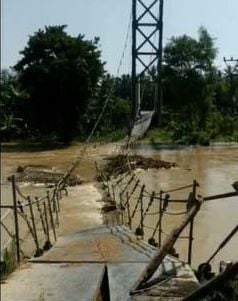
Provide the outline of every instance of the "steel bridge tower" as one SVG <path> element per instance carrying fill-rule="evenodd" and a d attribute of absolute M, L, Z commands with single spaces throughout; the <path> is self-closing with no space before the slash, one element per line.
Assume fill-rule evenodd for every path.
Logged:
<path fill-rule="evenodd" d="M 156 79 L 154 85 L 154 96 L 155 98 L 153 111 L 154 109 L 158 119 L 160 117 L 162 108 L 162 92 L 161 69 L 162 63 L 163 19 L 164 0 L 132 0 L 132 109 L 132 116 L 134 120 L 137 119 L 140 109 L 140 78 L 150 70 L 152 66 L 156 66 Z"/>

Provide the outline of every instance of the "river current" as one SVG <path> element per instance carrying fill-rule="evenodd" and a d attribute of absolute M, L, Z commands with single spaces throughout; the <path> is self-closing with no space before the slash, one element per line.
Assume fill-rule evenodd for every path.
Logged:
<path fill-rule="evenodd" d="M 141 171 L 139 175 L 150 191 L 169 190 L 179 187 L 191 184 L 195 180 L 200 184 L 197 193 L 206 196 L 214 195 L 234 191 L 232 184 L 238 180 L 238 144 L 217 144 L 209 147 L 174 147 L 143 145 L 139 145 L 135 148 L 137 153 L 157 159 L 174 162 L 179 166 L 171 169 Z M 230 198 L 215 200 L 204 203 L 195 219 L 192 263 L 195 268 L 200 263 L 206 261 L 226 236 L 238 223 L 238 197 L 232 197 Z M 221 260 L 238 260 L 238 233 L 233 238 L 216 257 L 212 263 L 216 270 Z M 168 216 L 163 219 L 163 229 L 167 233 L 181 220 L 181 216 Z M 181 259 L 186 261 L 187 257 L 187 249 L 188 243 L 186 239 L 181 239 L 176 245 L 176 249 L 179 254 Z M 186 198 L 192 189 L 171 193 L 171 198 L 177 199 Z M 184 204 L 170 204 L 167 211 L 178 212 L 185 210 Z M 150 226 L 154 226 L 159 216 L 150 216 L 146 222 Z M 188 231 L 184 230 L 183 236 L 188 235 Z M 149 237 L 149 230 L 147 230 L 147 237 Z"/>
<path fill-rule="evenodd" d="M 234 191 L 232 183 L 238 180 L 238 144 L 218 144 L 208 147 L 176 147 L 154 146 L 143 144 L 136 146 L 136 153 L 162 160 L 175 162 L 178 166 L 176 168 L 157 170 L 139 171 L 138 175 L 145 184 L 147 189 L 151 191 L 168 190 L 190 184 L 196 179 L 199 184 L 198 194 L 206 196 Z M 238 222 L 238 197 L 210 201 L 203 204 L 200 211 L 195 219 L 192 264 L 196 269 L 198 263 L 206 261 L 226 236 Z M 2 155 L 2 183 L 1 187 L 2 203 L 12 203 L 11 188 L 6 179 L 16 168 L 18 165 L 39 164 L 44 164 L 50 167 L 58 170 L 65 171 L 79 154 L 79 146 L 73 146 L 66 149 L 29 152 L 27 151 L 20 151 L 12 149 L 10 145 Z M 87 158 L 80 163 L 78 170 L 87 180 L 92 181 L 95 175 L 95 169 L 94 162 L 99 160 L 111 154 L 116 145 L 107 145 L 97 148 L 93 148 L 87 154 Z M 238 234 L 230 242 L 216 257 L 212 263 L 217 268 L 220 260 L 238 260 Z M 181 220 L 181 216 L 166 216 L 163 221 L 163 230 L 167 233 Z M 187 240 L 183 239 L 176 244 L 176 249 L 182 260 L 187 260 L 187 248 L 188 244 Z M 188 193 L 192 190 L 185 190 L 172 193 L 170 198 L 188 198 Z M 175 212 L 184 211 L 184 204 L 170 204 L 168 210 Z M 153 227 L 158 220 L 158 216 L 151 216 L 144 222 L 149 226 Z M 27 186 L 27 194 L 32 195 L 36 194 L 37 189 L 39 193 L 43 190 L 39 187 Z M 150 237 L 151 232 L 148 230 L 146 234 L 146 240 Z M 157 203 L 153 209 L 158 210 L 158 203 Z M 187 229 L 182 235 L 187 236 Z"/>

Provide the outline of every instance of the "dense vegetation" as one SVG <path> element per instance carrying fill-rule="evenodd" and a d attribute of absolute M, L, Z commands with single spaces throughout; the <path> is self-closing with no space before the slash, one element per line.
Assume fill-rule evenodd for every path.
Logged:
<path fill-rule="evenodd" d="M 192 144 L 198 142 L 204 144 L 208 143 L 210 139 L 218 138 L 220 134 L 224 138 L 237 134 L 238 125 L 235 117 L 238 112 L 238 79 L 231 83 L 230 77 L 215 68 L 214 63 L 217 52 L 213 40 L 204 28 L 200 28 L 198 41 L 187 36 L 183 36 L 178 38 L 172 38 L 165 48 L 164 53 L 164 59 L 165 63 L 164 70 L 164 101 L 168 116 L 166 121 L 169 133 L 171 132 L 173 140 L 182 142 L 187 141 Z M 232 103 L 235 98 L 236 102 Z"/>
<path fill-rule="evenodd" d="M 22 57 L 19 61 L 11 70 L 5 70 L 1 72 L 1 116 L 0 125 L 3 138 L 7 140 L 18 138 L 42 139 L 46 137 L 52 140 L 60 141 L 66 144 L 76 138 L 84 139 L 93 127 L 102 109 L 104 103 L 108 98 L 108 105 L 103 117 L 96 131 L 96 136 L 110 136 L 115 139 L 124 136 L 131 124 L 130 120 L 131 102 L 131 78 L 129 74 L 116 78 L 105 72 L 99 47 L 99 38 L 89 41 L 81 35 L 73 37 L 66 33 L 66 26 L 49 26 L 31 35 L 25 48 L 21 53 Z M 217 53 L 213 40 L 205 29 L 201 27 L 197 40 L 186 35 L 179 37 L 172 37 L 164 48 L 163 75 L 163 113 L 159 126 L 155 120 L 151 140 L 166 139 L 178 143 L 195 143 L 208 144 L 212 139 L 231 140 L 238 141 L 238 77 L 232 74 L 232 69 L 218 70 L 214 64 Z M 142 77 L 142 109 L 153 109 L 153 83 L 158 79 L 155 69 Z"/>

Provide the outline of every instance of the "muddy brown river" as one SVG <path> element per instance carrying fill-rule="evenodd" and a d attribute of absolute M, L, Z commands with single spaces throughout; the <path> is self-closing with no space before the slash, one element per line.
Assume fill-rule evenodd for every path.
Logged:
<path fill-rule="evenodd" d="M 202 196 L 206 196 L 233 191 L 231 184 L 238 180 L 238 144 L 229 145 L 221 144 L 208 147 L 158 148 L 147 145 L 138 145 L 135 150 L 140 154 L 163 160 L 176 162 L 178 167 L 166 170 L 160 170 L 138 171 L 138 175 L 146 185 L 147 189 L 151 191 L 168 190 L 190 184 L 195 178 L 201 186 L 198 191 Z M 203 204 L 195 220 L 193 254 L 192 262 L 195 268 L 199 262 L 206 261 L 224 238 L 238 222 L 238 197 L 224 199 L 211 201 Z M 10 175 L 18 165 L 39 164 L 44 164 L 59 171 L 65 171 L 78 156 L 81 146 L 75 145 L 66 149 L 55 150 L 33 151 L 19 150 L 11 145 L 3 149 L 2 160 L 2 180 L 1 184 L 2 202 L 6 203 L 11 202 L 11 194 L 9 194 L 9 186 L 6 181 L 6 176 Z M 86 158 L 81 162 L 77 172 L 87 180 L 91 182 L 95 174 L 94 161 L 102 162 L 103 157 L 108 155 L 115 149 L 115 145 L 105 145 L 107 146 L 91 147 L 87 154 Z M 219 260 L 231 260 L 238 259 L 238 234 L 230 242 L 217 256 L 213 261 L 214 266 L 218 266 Z M 180 216 L 169 216 L 164 218 L 163 222 L 165 232 L 169 232 L 172 227 L 178 223 L 181 218 Z M 181 240 L 177 243 L 176 248 L 180 255 L 181 259 L 186 261 L 187 257 L 187 240 Z M 181 198 L 187 198 L 189 190 L 172 193 L 170 197 Z M 41 192 L 42 188 L 38 187 L 26 186 L 27 193 L 36 195 L 37 191 Z M 144 222 L 149 226 L 154 227 L 158 217 L 151 216 Z M 184 205 L 170 205 L 169 210 L 176 212 L 184 210 Z M 146 239 L 150 237 L 149 229 L 146 234 Z M 159 204 L 154 204 L 156 210 Z M 182 235 L 187 235 L 186 231 Z"/>
<path fill-rule="evenodd" d="M 176 162 L 178 167 L 166 170 L 151 170 L 146 172 L 142 171 L 138 174 L 150 191 L 154 190 L 158 192 L 161 188 L 164 191 L 191 184 L 193 180 L 197 180 L 200 185 L 197 192 L 204 197 L 234 191 L 231 184 L 238 180 L 238 145 L 217 144 L 210 147 L 193 147 L 169 148 L 163 147 L 157 148 L 150 145 L 140 145 L 136 148 L 138 153 L 146 156 L 150 156 L 157 159 Z M 224 199 L 210 201 L 203 204 L 200 211 L 195 219 L 194 231 L 193 254 L 192 261 L 195 268 L 198 263 L 206 261 L 215 250 L 228 233 L 238 224 L 238 196 Z M 216 268 L 221 260 L 238 260 L 238 234 L 236 234 L 227 246 L 217 255 L 212 264 Z M 178 223 L 181 217 L 177 216 L 165 216 L 163 220 L 163 230 L 168 233 L 170 229 Z M 188 242 L 183 239 L 176 244 L 176 248 L 182 260 L 186 260 L 187 256 L 187 248 Z M 186 198 L 191 190 L 184 190 L 171 193 L 171 198 L 177 199 Z M 170 204 L 167 211 L 177 212 L 184 211 L 184 204 Z M 155 225 L 158 218 L 157 216 L 151 216 L 144 222 L 151 226 Z M 184 230 L 183 236 L 188 235 L 188 231 Z"/>

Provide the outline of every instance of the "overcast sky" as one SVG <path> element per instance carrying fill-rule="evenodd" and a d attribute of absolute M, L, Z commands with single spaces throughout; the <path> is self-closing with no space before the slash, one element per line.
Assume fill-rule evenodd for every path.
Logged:
<path fill-rule="evenodd" d="M 125 40 L 131 8 L 131 4 L 132 0 L 2 0 L 2 68 L 7 68 L 15 64 L 20 57 L 18 52 L 23 49 L 27 42 L 29 35 L 46 25 L 57 25 L 68 24 L 67 33 L 77 36 L 80 33 L 85 34 L 86 39 L 91 39 L 95 36 L 100 37 L 101 42 L 102 58 L 107 62 L 106 69 L 115 74 L 117 69 Z M 186 34 L 196 38 L 199 26 L 205 26 L 213 37 L 216 38 L 215 44 L 219 50 L 217 65 L 223 66 L 222 57 L 238 57 L 238 41 L 237 37 L 238 23 L 238 0 L 165 0 L 164 25 L 164 44 L 172 35 L 176 36 Z M 130 47 L 128 46 L 121 70 L 121 72 L 130 72 Z M 151 2 L 151 0 L 143 0 L 146 2 Z"/>

